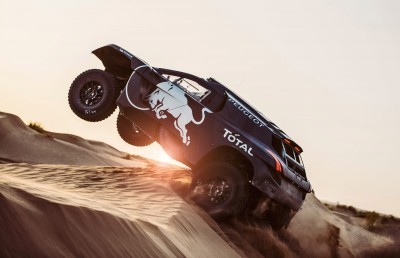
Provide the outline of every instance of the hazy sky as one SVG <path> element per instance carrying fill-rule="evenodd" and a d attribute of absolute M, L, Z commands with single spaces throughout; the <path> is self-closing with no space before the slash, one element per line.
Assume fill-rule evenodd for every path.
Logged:
<path fill-rule="evenodd" d="M 77 134 L 82 137 L 104 141 L 124 151 L 155 158 L 161 155 L 161 148 L 155 144 L 146 148 L 131 147 L 120 139 L 115 128 L 116 113 L 106 121 L 95 123 L 85 122 L 73 114 L 68 105 L 67 96 L 70 84 L 79 73 L 90 68 L 102 68 L 101 62 L 90 52 L 94 49 L 110 43 L 118 44 L 154 66 L 186 71 L 203 77 L 213 76 L 237 92 L 289 134 L 304 150 L 303 158 L 309 178 L 319 198 L 400 216 L 400 183 L 398 147 L 400 143 L 400 34 L 400 1 L 339 0 L 335 1 L 268 1 L 264 0 L 230 1 L 117 1 L 53 1 L 49 0 L 23 1 L 0 0 L 0 110 L 19 115 L 25 122 L 40 121 L 47 130 Z"/>

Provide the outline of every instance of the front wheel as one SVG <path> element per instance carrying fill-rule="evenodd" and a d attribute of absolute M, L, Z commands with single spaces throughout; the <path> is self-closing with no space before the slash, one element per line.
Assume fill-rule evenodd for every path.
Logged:
<path fill-rule="evenodd" d="M 192 199 L 208 213 L 213 219 L 218 220 L 229 219 L 238 215 L 244 210 L 248 198 L 249 190 L 247 175 L 243 173 L 235 166 L 229 163 L 223 162 L 215 162 L 206 165 L 200 168 L 193 177 L 191 187 L 191 193 Z"/>
<path fill-rule="evenodd" d="M 155 141 L 145 134 L 145 133 L 126 117 L 122 114 L 119 114 L 117 120 L 117 129 L 119 134 L 124 141 L 132 145 L 137 146 L 141 146 L 141 147 L 149 145 Z"/>
<path fill-rule="evenodd" d="M 88 70 L 82 73 L 75 79 L 71 85 L 68 96 L 69 104 L 73 112 L 79 117 L 90 122 L 97 122 L 105 119 L 111 115 L 115 110 L 117 106 L 116 101 L 120 93 L 120 88 L 117 81 L 113 76 L 113 75 L 105 71 L 97 69 L 91 69 L 93 70 Z"/>

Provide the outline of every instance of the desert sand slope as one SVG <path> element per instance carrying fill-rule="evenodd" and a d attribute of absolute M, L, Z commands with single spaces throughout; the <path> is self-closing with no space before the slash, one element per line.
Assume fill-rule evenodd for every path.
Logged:
<path fill-rule="evenodd" d="M 230 221 L 219 223 L 219 226 L 222 230 L 237 247 L 241 249 L 245 256 L 250 257 L 313 257 L 317 258 L 322 257 L 330 257 L 334 258 L 341 257 L 400 257 L 396 247 L 392 239 L 372 233 L 358 226 L 353 225 L 338 217 L 325 207 L 313 194 L 309 194 L 302 208 L 296 215 L 287 229 L 283 229 L 278 232 L 271 230 L 267 223 L 248 216 Z"/>
<path fill-rule="evenodd" d="M 0 112 L 0 160 L 38 164 L 38 163 L 49 164 L 97 165 L 115 165 L 138 166 L 144 166 L 145 162 L 137 160 L 135 161 L 123 159 L 126 153 L 121 152 L 110 146 L 101 142 L 91 141 L 72 135 L 52 133 L 41 134 L 31 129 L 26 125 L 22 121 L 19 117 L 11 114 Z"/>
<path fill-rule="evenodd" d="M 128 155 L 104 143 L 86 140 L 72 135 L 53 133 L 40 134 L 29 128 L 16 116 L 0 112 L 0 257 L 239 257 L 384 257 L 400 257 L 391 239 L 367 231 L 356 224 L 349 223 L 328 210 L 312 193 L 308 195 L 302 208 L 294 218 L 288 228 L 278 232 L 272 231 L 265 220 L 256 219 L 249 214 L 237 219 L 216 223 L 190 200 L 189 189 L 192 174 L 187 170 L 142 159 L 122 159 Z M 385 253 L 381 250 L 394 250 Z"/>
<path fill-rule="evenodd" d="M 288 228 L 288 232 L 295 236 L 299 243 L 302 250 L 303 255 L 310 257 L 328 257 L 332 256 L 341 257 L 352 257 L 361 255 L 365 252 L 381 248 L 392 242 L 390 239 L 372 233 L 360 227 L 352 225 L 335 215 L 320 202 L 313 194 L 309 194 L 302 208 L 295 217 Z"/>
<path fill-rule="evenodd" d="M 237 253 L 195 213 L 191 207 L 169 189 L 162 180 L 146 176 L 146 171 L 139 168 L 105 167 L 82 167 L 51 165 L 3 164 L 0 168 L 0 257 L 26 256 L 39 257 L 210 257 L 238 257 Z"/>
<path fill-rule="evenodd" d="M 40 134 L 26 126 L 17 116 L 0 112 L 0 162 L 10 164 L 0 164 L 0 257 L 206 257 L 238 257 L 237 253 L 187 204 L 170 189 L 169 184 L 174 181 L 188 186 L 190 178 L 187 171 L 173 166 L 155 166 L 153 162 L 142 159 L 122 159 L 128 155 L 102 142 L 89 141 L 73 135 L 53 133 Z M 41 164 L 45 165 L 34 165 L 26 163 Z"/>

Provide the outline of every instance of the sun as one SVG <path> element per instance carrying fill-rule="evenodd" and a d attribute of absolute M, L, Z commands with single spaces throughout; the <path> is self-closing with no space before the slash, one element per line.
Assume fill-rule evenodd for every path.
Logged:
<path fill-rule="evenodd" d="M 161 150 L 161 152 L 160 150 L 157 156 L 157 160 L 158 160 L 164 163 L 175 163 L 176 161 L 169 156 L 165 151 Z"/>
<path fill-rule="evenodd" d="M 160 162 L 164 163 L 178 166 L 183 168 L 187 168 L 187 166 L 180 162 L 172 158 L 163 150 L 160 150 L 156 152 L 153 159 L 154 159 Z"/>

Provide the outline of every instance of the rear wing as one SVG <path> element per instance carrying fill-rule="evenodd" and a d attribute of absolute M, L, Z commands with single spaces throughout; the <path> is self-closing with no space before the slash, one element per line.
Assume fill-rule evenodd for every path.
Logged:
<path fill-rule="evenodd" d="M 124 49 L 114 44 L 110 44 L 99 48 L 91 52 L 95 55 L 101 60 L 104 66 L 106 71 L 109 72 L 115 76 L 122 79 L 128 79 L 131 74 L 137 67 L 145 65 L 150 66 L 145 62 L 139 58 L 133 55 Z"/>

